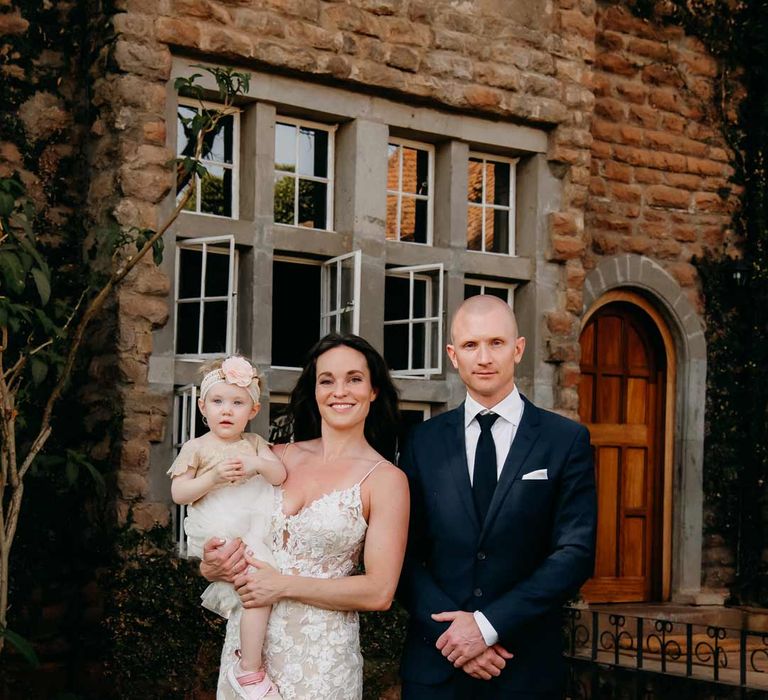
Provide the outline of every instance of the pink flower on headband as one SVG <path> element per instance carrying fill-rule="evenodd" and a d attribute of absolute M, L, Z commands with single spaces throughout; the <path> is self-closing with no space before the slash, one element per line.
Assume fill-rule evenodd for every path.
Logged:
<path fill-rule="evenodd" d="M 226 382 L 232 384 L 245 388 L 249 387 L 255 376 L 254 370 L 252 366 L 248 361 L 241 357 L 230 357 L 223 362 L 221 368 L 223 374 Z"/>

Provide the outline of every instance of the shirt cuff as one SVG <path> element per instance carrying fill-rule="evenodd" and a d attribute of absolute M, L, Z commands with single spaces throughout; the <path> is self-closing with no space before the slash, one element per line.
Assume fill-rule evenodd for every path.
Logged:
<path fill-rule="evenodd" d="M 479 611 L 475 611 L 473 614 L 475 621 L 478 626 L 486 644 L 490 647 L 498 642 L 499 637 L 497 632 L 483 613 Z"/>

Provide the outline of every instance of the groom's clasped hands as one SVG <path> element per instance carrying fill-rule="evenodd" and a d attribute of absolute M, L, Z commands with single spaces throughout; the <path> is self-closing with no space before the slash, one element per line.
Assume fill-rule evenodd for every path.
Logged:
<path fill-rule="evenodd" d="M 437 639 L 436 646 L 443 656 L 457 668 L 462 668 L 466 673 L 475 678 L 486 680 L 499 675 L 506 664 L 506 660 L 513 658 L 512 654 L 499 644 L 488 646 L 485 641 L 472 613 L 461 611 L 449 611 L 432 614 L 432 619 L 438 622 L 450 622 L 450 627 Z"/>

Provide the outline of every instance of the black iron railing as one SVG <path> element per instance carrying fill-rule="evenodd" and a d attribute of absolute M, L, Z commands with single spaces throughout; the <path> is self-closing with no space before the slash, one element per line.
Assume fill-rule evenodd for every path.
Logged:
<path fill-rule="evenodd" d="M 565 608 L 565 621 L 566 655 L 575 660 L 592 662 L 618 668 L 683 677 L 701 681 L 768 691 L 768 632 L 665 619 L 655 619 L 602 611 L 573 608 Z"/>

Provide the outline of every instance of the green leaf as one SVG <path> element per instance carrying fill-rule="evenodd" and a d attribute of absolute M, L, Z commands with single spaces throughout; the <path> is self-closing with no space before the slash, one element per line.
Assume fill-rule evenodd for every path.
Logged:
<path fill-rule="evenodd" d="M 23 267 L 17 255 L 7 250 L 0 252 L 0 270 L 9 289 L 19 294 L 24 291 L 25 283 L 25 275 Z"/>
<path fill-rule="evenodd" d="M 0 216 L 4 217 L 8 217 L 13 212 L 14 208 L 15 199 L 12 195 L 6 192 L 0 192 Z"/>
<path fill-rule="evenodd" d="M 83 464 L 86 468 L 86 469 L 93 479 L 97 492 L 100 496 L 104 496 L 106 492 L 106 483 L 103 476 L 91 462 L 83 460 Z"/>
<path fill-rule="evenodd" d="M 160 266 L 162 262 L 163 258 L 164 248 L 164 242 L 162 237 L 157 240 L 153 243 L 152 250 L 153 260 L 156 266 Z"/>
<path fill-rule="evenodd" d="M 34 267 L 31 271 L 42 305 L 45 306 L 48 302 L 51 292 L 50 282 L 48 277 L 42 269 Z"/>
<path fill-rule="evenodd" d="M 65 469 L 65 476 L 66 480 L 69 485 L 73 485 L 76 481 L 79 473 L 79 464 L 74 460 L 69 459 L 67 462 Z"/>
<path fill-rule="evenodd" d="M 39 660 L 31 644 L 25 638 L 9 629 L 5 628 L 0 630 L 0 636 L 5 637 L 16 649 L 29 664 L 34 668 L 39 667 Z"/>
<path fill-rule="evenodd" d="M 36 357 L 32 357 L 30 363 L 33 382 L 37 385 L 41 384 L 47 375 L 48 371 L 48 365 L 40 359 Z"/>

